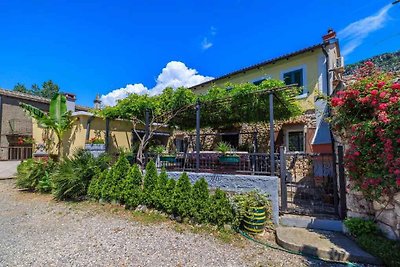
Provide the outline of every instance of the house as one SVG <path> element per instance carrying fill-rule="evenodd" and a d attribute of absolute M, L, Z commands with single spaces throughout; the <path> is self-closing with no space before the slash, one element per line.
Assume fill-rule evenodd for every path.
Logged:
<path fill-rule="evenodd" d="M 322 37 L 322 42 L 299 50 L 240 69 L 189 88 L 199 94 L 204 93 L 213 86 L 229 88 L 228 83 L 244 83 L 249 82 L 257 85 L 269 78 L 282 80 L 287 84 L 297 84 L 302 89 L 297 98 L 304 112 L 303 116 L 284 122 L 276 122 L 275 140 L 277 149 L 281 145 L 286 146 L 287 150 L 293 152 L 332 152 L 332 146 L 330 130 L 328 125 L 324 119 L 329 111 L 325 100 L 318 99 L 319 94 L 330 95 L 340 83 L 344 62 L 340 52 L 339 42 L 334 31 L 330 29 L 327 34 Z M 239 128 L 222 130 L 219 134 L 221 140 L 229 143 L 237 148 L 246 147 L 246 143 L 252 142 L 252 133 L 258 134 L 258 140 L 268 140 L 268 125 L 258 124 L 260 125 L 243 125 Z M 261 150 L 268 150 L 267 141 L 259 141 Z"/>
<path fill-rule="evenodd" d="M 0 89 L 0 160 L 19 160 L 31 157 L 32 151 L 32 143 L 28 141 L 32 139 L 32 120 L 19 105 L 20 102 L 32 105 L 44 111 L 48 111 L 49 107 L 50 99 L 23 93 L 2 89 Z M 74 111 L 88 111 L 90 108 L 82 106 L 75 105 L 76 97 L 72 94 L 66 94 L 67 98 L 68 109 Z"/>

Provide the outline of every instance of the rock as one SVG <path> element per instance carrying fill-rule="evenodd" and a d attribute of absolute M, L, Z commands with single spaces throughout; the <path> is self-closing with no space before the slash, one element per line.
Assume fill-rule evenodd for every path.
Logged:
<path fill-rule="evenodd" d="M 231 231 L 232 229 L 231 225 L 227 224 L 224 224 L 224 230 L 227 231 Z"/>
<path fill-rule="evenodd" d="M 395 194 L 394 198 L 393 198 L 395 202 L 397 202 L 400 206 L 400 192 L 396 194 Z"/>
<path fill-rule="evenodd" d="M 148 209 L 146 205 L 139 205 L 135 210 L 135 211 L 146 212 L 148 211 Z"/>
<path fill-rule="evenodd" d="M 180 216 L 176 216 L 175 219 L 177 222 L 182 223 L 183 221 L 182 217 Z"/>
<path fill-rule="evenodd" d="M 383 202 L 379 201 L 375 201 L 374 199 L 373 204 L 373 209 L 376 211 L 384 209 L 394 209 L 394 205 L 392 203 L 388 203 L 385 201 Z"/>
<path fill-rule="evenodd" d="M 397 221 L 397 217 L 393 209 L 391 210 L 376 211 L 376 216 L 375 218 L 376 220 L 394 228 L 396 227 Z"/>
<path fill-rule="evenodd" d="M 394 230 L 389 226 L 383 223 L 379 222 L 377 224 L 379 229 L 381 230 L 386 237 L 395 241 L 398 237 L 399 239 L 397 231 Z"/>

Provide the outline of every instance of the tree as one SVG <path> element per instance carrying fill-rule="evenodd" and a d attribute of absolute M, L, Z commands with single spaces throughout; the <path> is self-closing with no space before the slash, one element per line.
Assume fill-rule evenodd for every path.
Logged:
<path fill-rule="evenodd" d="M 20 105 L 31 117 L 37 121 L 38 125 L 45 129 L 49 129 L 55 133 L 57 137 L 57 146 L 58 158 L 60 159 L 63 154 L 62 143 L 64 134 L 67 130 L 71 129 L 74 121 L 71 116 L 71 112 L 67 111 L 66 98 L 63 94 L 56 94 L 51 100 L 50 104 L 49 113 L 47 114 L 43 111 L 31 105 L 23 103 L 20 103 Z"/>
<path fill-rule="evenodd" d="M 18 83 L 14 86 L 13 91 L 24 93 L 29 93 L 28 89 L 26 88 L 24 84 Z"/>
<path fill-rule="evenodd" d="M 59 86 L 52 81 L 53 80 L 50 80 L 43 82 L 42 87 L 41 87 L 36 84 L 32 84 L 31 89 L 27 89 L 25 85 L 24 84 L 18 83 L 14 86 L 13 91 L 30 94 L 33 95 L 52 99 L 55 95 L 59 94 L 60 90 Z"/>

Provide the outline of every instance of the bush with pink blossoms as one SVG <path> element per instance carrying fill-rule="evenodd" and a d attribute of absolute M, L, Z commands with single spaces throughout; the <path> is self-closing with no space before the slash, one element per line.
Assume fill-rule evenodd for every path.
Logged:
<path fill-rule="evenodd" d="M 382 196 L 391 196 L 395 193 L 400 191 L 400 83 L 395 82 L 394 76 L 389 73 L 384 73 L 377 70 L 372 62 L 368 62 L 358 70 L 354 77 L 355 81 L 343 90 L 336 93 L 331 99 L 332 112 L 331 125 L 336 134 L 340 136 L 346 144 L 345 159 L 345 166 L 347 170 L 349 179 L 354 184 L 354 189 L 363 192 L 368 199 L 378 199 Z"/>

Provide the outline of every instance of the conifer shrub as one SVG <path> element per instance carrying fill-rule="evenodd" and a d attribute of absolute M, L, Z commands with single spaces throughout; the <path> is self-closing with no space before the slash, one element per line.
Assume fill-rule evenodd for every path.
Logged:
<path fill-rule="evenodd" d="M 135 208 L 141 203 L 142 199 L 142 187 L 141 189 L 142 181 L 142 174 L 140 170 L 139 165 L 135 164 L 130 168 L 128 173 L 126 177 L 127 178 L 122 181 L 121 191 L 122 200 L 125 204 L 125 208 Z"/>
<path fill-rule="evenodd" d="M 192 198 L 193 200 L 191 209 L 191 213 L 193 217 L 194 220 L 199 223 L 204 223 L 208 222 L 209 218 L 210 206 L 210 201 L 208 185 L 207 181 L 203 178 L 202 178 L 198 180 L 197 180 L 193 186 L 192 193 Z"/>
<path fill-rule="evenodd" d="M 130 165 L 124 154 L 121 154 L 118 159 L 116 163 L 112 166 L 106 177 L 106 178 L 102 187 L 102 199 L 109 201 L 115 201 L 119 202 L 122 198 L 121 193 L 121 186 L 123 181 L 127 175 L 130 168 Z"/>
<path fill-rule="evenodd" d="M 158 176 L 156 164 L 151 160 L 146 166 L 146 171 L 143 182 L 143 191 L 144 195 L 143 204 L 150 206 L 154 206 L 153 200 L 153 196 L 152 195 L 157 183 Z"/>
<path fill-rule="evenodd" d="M 176 184 L 173 196 L 173 210 L 175 214 L 180 216 L 183 217 L 190 217 L 191 213 L 192 199 L 192 186 L 188 176 L 186 173 L 183 173 L 178 180 Z"/>
<path fill-rule="evenodd" d="M 165 197 L 162 201 L 163 208 L 167 213 L 172 214 L 174 211 L 174 194 L 176 185 L 176 181 L 173 179 L 168 179 L 166 186 L 166 192 Z"/>
<path fill-rule="evenodd" d="M 223 228 L 224 224 L 228 224 L 232 222 L 234 217 L 231 204 L 225 192 L 219 189 L 217 189 L 213 195 L 211 197 L 211 210 L 209 214 L 209 218 L 210 222 L 218 226 Z"/>
<path fill-rule="evenodd" d="M 92 179 L 89 185 L 88 192 L 88 194 L 89 198 L 93 199 L 98 200 L 101 198 L 101 194 L 102 188 L 107 176 L 108 172 L 108 171 L 106 168 L 104 171 L 100 172 L 97 173 Z"/>
<path fill-rule="evenodd" d="M 155 208 L 162 211 L 165 211 L 165 205 L 164 207 L 165 200 L 168 196 L 167 194 L 167 190 L 168 176 L 164 168 L 158 177 L 152 196 L 153 196 L 153 201 L 152 201 Z"/>

